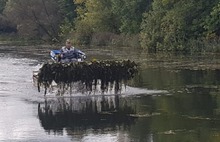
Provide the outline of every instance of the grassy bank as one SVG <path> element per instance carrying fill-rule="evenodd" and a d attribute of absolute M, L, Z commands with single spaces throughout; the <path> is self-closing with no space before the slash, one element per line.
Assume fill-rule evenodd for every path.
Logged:
<path fill-rule="evenodd" d="M 16 35 L 0 35 L 0 46 L 6 45 L 19 46 L 32 45 L 47 44 L 48 44 L 48 43 L 42 40 L 38 39 L 33 39 L 23 38 Z"/>
<path fill-rule="evenodd" d="M 98 47 L 107 49 L 116 50 L 119 48 L 121 48 L 129 50 L 143 50 L 143 52 L 151 52 L 152 47 L 149 47 L 141 45 L 139 35 L 127 35 L 123 34 L 119 35 L 111 33 L 106 32 L 104 33 L 96 33 L 89 36 L 91 37 L 85 38 L 84 38 L 79 35 L 75 34 L 67 38 L 69 38 L 73 41 L 73 45 L 76 47 L 91 48 L 96 48 Z M 161 45 L 157 47 L 156 48 L 153 52 L 157 53 L 161 53 L 161 52 L 165 54 L 174 53 L 192 54 L 203 53 L 220 53 L 220 39 L 198 39 L 196 40 L 189 40 L 185 42 L 168 45 Z M 3 45 L 23 46 L 32 45 L 30 46 L 39 45 L 46 45 L 61 46 L 65 44 L 65 39 L 64 39 L 59 42 L 43 41 L 45 40 L 37 39 L 23 38 L 16 35 L 0 35 L 0 46 Z M 182 48 L 177 48 L 180 47 Z"/>

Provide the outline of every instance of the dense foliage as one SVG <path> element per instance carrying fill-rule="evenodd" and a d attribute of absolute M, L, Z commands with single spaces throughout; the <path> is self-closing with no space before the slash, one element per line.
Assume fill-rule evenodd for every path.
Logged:
<path fill-rule="evenodd" d="M 207 1 L 203 0 L 188 0 L 184 1 L 178 0 L 109 0 L 54 0 L 0 0 L 0 33 L 15 33 L 20 36 L 28 38 L 41 39 L 55 41 L 71 36 L 75 44 L 111 45 L 124 46 L 131 46 L 138 47 L 139 45 L 143 48 L 153 52 L 160 51 L 202 51 L 206 48 L 211 48 L 207 50 L 213 50 L 218 51 L 220 31 L 220 0 L 211 0 Z M 214 45 L 214 47 L 209 45 Z"/>
<path fill-rule="evenodd" d="M 142 25 L 141 37 L 142 39 L 142 45 L 150 50 L 166 50 L 185 51 L 190 50 L 190 43 L 194 41 L 202 40 L 202 39 L 207 37 L 208 33 L 218 37 L 217 29 L 211 29 L 212 25 L 216 27 L 218 22 L 219 22 L 218 18 L 214 19 L 215 17 L 219 17 L 220 13 L 214 14 L 217 8 L 219 1 L 217 0 L 203 1 L 205 0 L 189 0 L 185 1 L 175 0 L 168 0 L 164 1 L 158 0 L 154 0 L 151 11 L 144 14 Z M 212 22 L 212 19 L 216 22 Z"/>
<path fill-rule="evenodd" d="M 0 0 L 0 13 L 2 13 L 5 7 L 7 0 Z"/>

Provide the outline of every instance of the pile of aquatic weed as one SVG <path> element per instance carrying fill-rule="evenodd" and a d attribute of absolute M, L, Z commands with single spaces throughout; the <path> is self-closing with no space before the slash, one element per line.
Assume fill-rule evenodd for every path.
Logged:
<path fill-rule="evenodd" d="M 113 89 L 114 88 L 115 93 L 117 93 L 121 90 L 122 84 L 126 84 L 128 80 L 129 80 L 134 77 L 134 76 L 137 71 L 137 65 L 135 62 L 128 60 L 116 61 L 106 60 L 103 61 L 78 62 L 68 64 L 60 63 L 52 62 L 54 63 L 45 63 L 40 69 L 38 75 L 38 90 L 40 91 L 40 87 L 44 87 L 45 91 L 45 95 L 47 92 L 47 87 L 48 89 L 51 85 L 53 81 L 58 85 L 62 85 L 64 90 L 65 89 L 69 88 L 71 89 L 73 83 L 80 82 L 82 86 L 83 84 L 85 87 L 87 92 L 88 91 L 92 91 L 95 89 L 97 89 L 97 85 L 99 85 L 100 89 L 103 93 L 109 89 Z"/>

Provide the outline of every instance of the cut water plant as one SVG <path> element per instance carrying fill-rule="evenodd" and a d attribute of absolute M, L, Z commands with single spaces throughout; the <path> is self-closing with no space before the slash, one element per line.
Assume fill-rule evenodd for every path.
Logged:
<path fill-rule="evenodd" d="M 52 62 L 54 63 L 46 63 L 40 68 L 37 79 L 38 88 L 39 92 L 42 87 L 45 89 L 45 94 L 47 93 L 47 89 L 51 87 L 52 83 L 53 82 L 54 82 L 59 86 L 61 86 L 63 92 L 67 89 L 71 89 L 73 83 L 80 82 L 81 85 L 86 86 L 84 87 L 84 91 L 89 92 L 96 90 L 99 83 L 100 90 L 103 93 L 114 87 L 114 90 L 116 94 L 121 90 L 122 84 L 126 84 L 128 80 L 132 79 L 137 71 L 137 65 L 136 63 L 129 60 L 115 61 L 107 60 L 103 60 L 105 61 L 98 61 L 80 62 L 76 62 L 67 64 Z"/>

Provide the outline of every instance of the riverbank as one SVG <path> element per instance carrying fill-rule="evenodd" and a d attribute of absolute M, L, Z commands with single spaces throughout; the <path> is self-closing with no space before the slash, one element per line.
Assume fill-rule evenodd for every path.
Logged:
<path fill-rule="evenodd" d="M 126 35 L 122 34 L 120 35 L 109 33 L 97 33 L 93 35 L 92 34 L 90 38 L 84 41 L 79 37 L 77 35 L 73 37 L 73 36 L 68 37 L 72 41 L 74 46 L 76 47 L 91 48 L 97 48 L 97 47 L 101 49 L 103 48 L 108 49 L 117 49 L 122 47 L 129 51 L 130 50 L 143 50 L 141 51 L 147 53 L 166 54 L 181 54 L 188 55 L 197 54 L 216 53 L 220 53 L 220 39 L 215 38 L 211 39 L 206 39 L 188 40 L 183 43 L 181 41 L 181 43 L 169 46 L 160 44 L 161 48 L 156 48 L 144 46 L 143 45 L 140 41 L 140 36 L 138 35 Z M 40 45 L 59 46 L 63 46 L 65 39 L 60 39 L 60 41 L 56 40 L 57 41 L 51 41 L 39 39 L 22 38 L 15 34 L 11 35 L 8 35 L 0 34 L 0 45 L 8 46 L 6 45 L 15 46 L 36 46 Z M 181 46 L 183 48 L 177 48 Z"/>
<path fill-rule="evenodd" d="M 0 35 L 0 46 L 21 46 L 30 45 L 34 45 L 43 44 L 43 41 L 41 40 L 22 38 L 17 36 L 18 35 Z"/>

